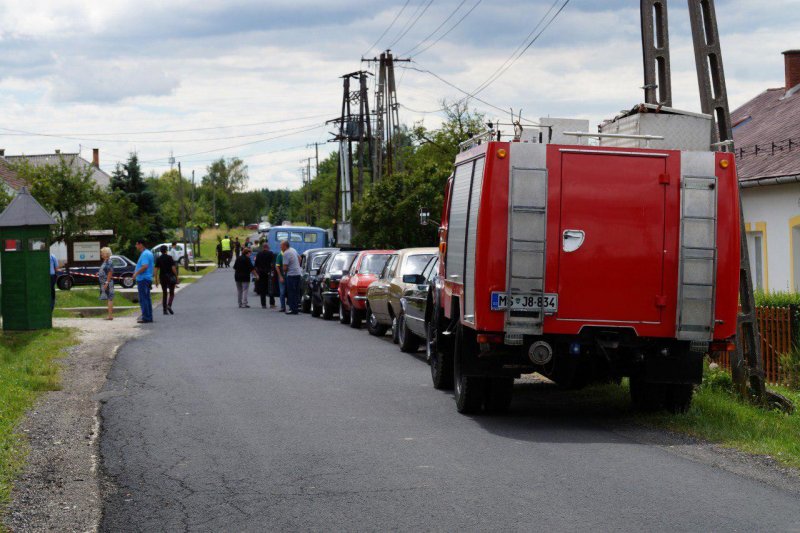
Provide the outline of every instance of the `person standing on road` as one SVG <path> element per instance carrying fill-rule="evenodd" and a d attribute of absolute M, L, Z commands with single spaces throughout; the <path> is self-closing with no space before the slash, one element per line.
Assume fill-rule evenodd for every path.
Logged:
<path fill-rule="evenodd" d="M 251 252 L 249 248 L 245 248 L 242 255 L 237 258 L 234 264 L 234 268 L 235 280 L 237 288 L 237 296 L 239 308 L 249 308 L 248 301 L 248 292 L 251 274 L 255 276 L 258 281 L 259 276 L 249 257 Z"/>
<path fill-rule="evenodd" d="M 161 283 L 162 289 L 162 297 L 163 315 L 169 314 L 174 315 L 172 308 L 172 304 L 174 300 L 175 288 L 179 281 L 177 265 L 171 254 L 168 254 L 167 245 L 161 247 L 161 253 L 155 263 L 155 281 L 156 287 Z"/>
<path fill-rule="evenodd" d="M 256 291 L 260 297 L 262 309 L 267 309 L 266 297 L 269 296 L 270 304 L 270 308 L 275 308 L 275 300 L 274 296 L 271 292 L 270 281 L 273 271 L 275 258 L 274 254 L 270 249 L 268 244 L 264 243 L 260 252 L 256 256 L 254 265 L 259 278 L 256 283 Z"/>
<path fill-rule="evenodd" d="M 218 268 L 222 268 L 224 263 L 224 258 L 221 244 L 221 240 L 220 242 L 218 242 L 216 246 L 217 262 L 217 266 Z"/>
<path fill-rule="evenodd" d="M 288 241 L 284 240 L 281 244 L 283 252 L 283 269 L 285 273 L 286 294 L 290 310 L 289 314 L 295 315 L 299 314 L 300 284 L 302 273 L 299 256 L 295 250 L 291 248 Z"/>
<path fill-rule="evenodd" d="M 223 255 L 224 263 L 226 268 L 230 268 L 231 256 L 232 244 L 231 240 L 228 235 L 224 235 L 226 236 L 220 242 Z"/>
<path fill-rule="evenodd" d="M 242 251 L 242 247 L 238 237 L 236 237 L 234 243 L 233 242 L 235 256 L 237 260 L 240 256 Z"/>
<path fill-rule="evenodd" d="M 142 315 L 137 321 L 139 323 L 152 323 L 153 319 L 151 294 L 154 266 L 154 257 L 151 251 L 146 248 L 144 240 L 139 239 L 136 243 L 136 248 L 140 253 L 134 274 L 134 278 L 137 284 L 139 303 Z"/>
<path fill-rule="evenodd" d="M 281 243 L 281 249 L 276 256 L 275 261 L 275 280 L 278 286 L 278 289 L 280 305 L 279 312 L 286 312 L 286 288 L 283 267 L 283 253 L 282 251 L 283 243 Z"/>
<path fill-rule="evenodd" d="M 107 301 L 108 315 L 105 320 L 113 320 L 113 306 L 114 292 L 113 265 L 111 261 L 112 250 L 108 247 L 103 247 L 100 251 L 101 260 L 103 261 L 98 271 L 98 279 L 100 287 L 100 300 Z"/>
<path fill-rule="evenodd" d="M 58 268 L 58 261 L 56 257 L 51 253 L 49 258 L 50 268 L 49 266 L 50 278 L 51 306 L 51 312 L 54 310 L 56 301 L 56 290 L 55 292 L 57 277 L 56 272 Z"/>

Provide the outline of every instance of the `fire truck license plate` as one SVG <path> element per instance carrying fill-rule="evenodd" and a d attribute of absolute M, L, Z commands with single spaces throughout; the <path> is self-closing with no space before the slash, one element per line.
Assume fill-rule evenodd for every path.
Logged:
<path fill-rule="evenodd" d="M 513 294 L 510 296 L 504 292 L 492 292 L 491 297 L 491 310 L 505 310 L 509 309 L 513 311 L 534 311 L 543 308 L 545 313 L 553 313 L 557 311 L 558 305 L 558 294 L 533 295 Z"/>

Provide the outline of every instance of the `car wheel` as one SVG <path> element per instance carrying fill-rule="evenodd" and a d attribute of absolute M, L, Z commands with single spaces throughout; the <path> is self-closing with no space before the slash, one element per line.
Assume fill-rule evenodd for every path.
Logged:
<path fill-rule="evenodd" d="M 321 311 L 320 307 L 315 304 L 317 303 L 313 301 L 313 298 L 311 298 L 310 306 L 310 310 L 312 317 L 318 317 L 321 315 Z"/>
<path fill-rule="evenodd" d="M 346 324 L 350 322 L 350 313 L 344 310 L 343 302 L 340 299 L 339 308 L 339 320 L 341 324 Z"/>
<path fill-rule="evenodd" d="M 349 323 L 351 328 L 358 329 L 360 328 L 362 319 L 361 311 L 352 306 L 351 302 L 350 319 Z"/>
<path fill-rule="evenodd" d="M 401 351 L 408 353 L 414 353 L 418 351 L 419 347 L 419 340 L 408 328 L 405 315 L 402 311 L 397 319 L 398 337 L 398 343 Z"/>
<path fill-rule="evenodd" d="M 313 305 L 312 299 L 309 295 L 309 297 L 304 296 L 301 305 L 301 310 L 303 313 L 307 313 L 311 312 L 312 308 L 312 303 Z"/>
<path fill-rule="evenodd" d="M 392 341 L 395 345 L 399 343 L 398 331 L 398 322 L 397 317 L 393 317 L 392 319 L 391 328 L 391 335 Z"/>
<path fill-rule="evenodd" d="M 454 355 L 453 375 L 454 383 L 457 412 L 464 414 L 472 414 L 477 413 L 481 410 L 485 394 L 486 379 L 479 376 L 470 376 L 463 374 L 463 363 L 465 359 L 474 355 L 475 348 L 473 340 L 466 338 L 467 334 L 462 325 L 458 326 Z"/>
<path fill-rule="evenodd" d="M 124 288 L 129 289 L 134 287 L 135 283 L 133 276 L 129 274 L 130 275 L 124 275 L 122 278 L 121 283 Z"/>
<path fill-rule="evenodd" d="M 325 320 L 330 320 L 334 317 L 334 312 L 331 306 L 323 299 L 322 304 L 322 318 Z"/>
<path fill-rule="evenodd" d="M 71 276 L 65 275 L 60 277 L 59 277 L 57 281 L 57 285 L 60 290 L 69 291 L 74 286 L 74 281 Z"/>
<path fill-rule="evenodd" d="M 366 311 L 367 319 L 367 328 L 369 333 L 374 336 L 381 337 L 385 335 L 389 327 L 379 323 L 377 318 L 371 309 L 368 303 L 367 305 Z"/>

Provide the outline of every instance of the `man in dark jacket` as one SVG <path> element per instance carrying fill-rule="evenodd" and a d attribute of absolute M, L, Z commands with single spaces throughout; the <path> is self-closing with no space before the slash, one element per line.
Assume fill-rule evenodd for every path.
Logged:
<path fill-rule="evenodd" d="M 275 257 L 268 244 L 264 243 L 260 252 L 256 255 L 255 262 L 255 268 L 259 278 L 256 282 L 256 292 L 259 294 L 262 308 L 267 309 L 266 299 L 269 295 L 270 308 L 275 308 L 275 298 L 270 286 L 271 280 L 274 276 L 274 269 Z"/>
<path fill-rule="evenodd" d="M 242 255 L 237 258 L 234 264 L 235 281 L 237 288 L 237 295 L 239 308 L 249 308 L 248 301 L 248 292 L 251 274 L 254 274 L 258 281 L 259 277 L 250 259 L 250 248 L 245 248 Z"/>

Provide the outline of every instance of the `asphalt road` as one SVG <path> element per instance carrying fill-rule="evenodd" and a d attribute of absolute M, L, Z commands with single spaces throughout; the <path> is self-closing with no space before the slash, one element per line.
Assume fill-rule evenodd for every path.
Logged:
<path fill-rule="evenodd" d="M 257 303 L 252 309 L 237 309 L 232 271 L 216 271 L 177 296 L 174 317 L 164 317 L 158 312 L 150 334 L 127 344 L 118 355 L 106 387 L 101 448 L 104 471 L 118 488 L 110 490 L 104 505 L 103 531 L 448 530 L 597 530 L 650 531 L 797 530 L 800 525 L 800 498 L 796 495 L 670 451 L 667 447 L 641 443 L 574 409 L 552 417 L 536 408 L 536 391 L 520 395 L 507 417 L 468 417 L 457 415 L 451 394 L 433 390 L 425 361 L 400 352 L 395 345 L 338 323 L 262 310 Z"/>

